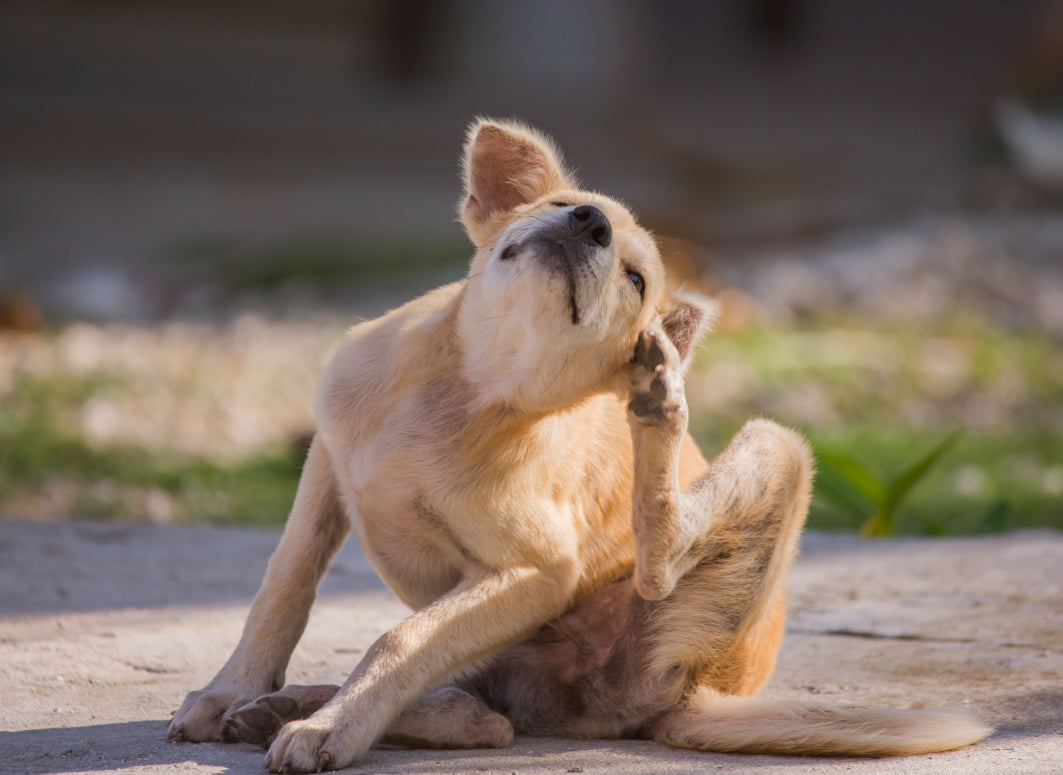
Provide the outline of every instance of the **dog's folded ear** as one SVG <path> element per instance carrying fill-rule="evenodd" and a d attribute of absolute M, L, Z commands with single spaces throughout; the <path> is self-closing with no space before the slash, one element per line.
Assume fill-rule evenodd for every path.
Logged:
<path fill-rule="evenodd" d="M 470 127 L 464 151 L 463 164 L 465 195 L 460 208 L 461 219 L 470 237 L 478 247 L 493 235 L 495 217 L 523 204 L 533 201 L 552 191 L 573 188 L 575 184 L 564 169 L 560 154 L 549 139 L 535 130 L 515 122 L 480 119 Z"/>
<path fill-rule="evenodd" d="M 661 323 L 665 333 L 676 347 L 684 366 L 688 365 L 692 358 L 693 351 L 700 339 L 711 327 L 718 315 L 719 306 L 716 301 L 706 296 L 688 290 L 679 290 L 672 294 L 665 302 L 661 317 Z"/>

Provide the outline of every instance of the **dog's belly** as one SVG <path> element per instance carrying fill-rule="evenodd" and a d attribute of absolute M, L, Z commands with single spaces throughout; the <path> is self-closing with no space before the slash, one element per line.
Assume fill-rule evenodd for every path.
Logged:
<path fill-rule="evenodd" d="M 684 690 L 683 674 L 649 675 L 644 660 L 649 646 L 648 618 L 653 604 L 638 598 L 630 577 L 605 585 L 562 616 L 544 625 L 534 636 L 499 653 L 462 685 L 482 696 L 491 708 L 507 716 L 520 733 L 543 736 L 616 738 L 635 735 L 647 720 L 676 705 Z"/>

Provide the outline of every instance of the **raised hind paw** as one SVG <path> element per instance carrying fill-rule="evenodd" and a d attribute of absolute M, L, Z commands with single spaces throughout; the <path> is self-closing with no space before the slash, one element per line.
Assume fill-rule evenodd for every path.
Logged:
<path fill-rule="evenodd" d="M 647 330 L 640 333 L 631 363 L 631 399 L 628 406 L 630 418 L 637 423 L 647 425 L 667 425 L 686 421 L 686 406 L 681 359 L 674 345 L 663 332 L 656 330 Z"/>
<path fill-rule="evenodd" d="M 228 714 L 224 719 L 227 738 L 266 747 L 273 741 L 281 728 L 289 721 L 306 718 L 333 698 L 339 687 L 332 685 L 316 685 L 312 686 L 290 685 L 276 692 L 262 696 Z"/>

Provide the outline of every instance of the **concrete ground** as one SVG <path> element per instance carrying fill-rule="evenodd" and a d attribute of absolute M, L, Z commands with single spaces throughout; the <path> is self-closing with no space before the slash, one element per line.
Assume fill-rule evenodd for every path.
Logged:
<path fill-rule="evenodd" d="M 965 706 L 1000 729 L 981 745 L 950 753 L 890 760 L 790 758 L 692 753 L 641 741 L 589 741 L 519 738 L 505 750 L 445 752 L 375 748 L 352 772 L 395 773 L 645 773 L 770 772 L 774 775 L 830 773 L 1046 773 L 1063 771 L 1063 534 L 1030 533 L 973 539 L 860 541 L 848 536 L 809 535 L 792 577 L 792 617 L 777 672 L 768 692 L 779 697 L 815 694 L 840 703 Z M 0 520 L 0 773 L 258 773 L 263 751 L 247 745 L 166 744 L 166 723 L 187 690 L 203 685 L 229 654 L 278 533 L 274 531 L 73 522 L 52 524 Z M 406 612 L 375 577 L 353 540 L 336 560 L 288 674 L 291 683 L 340 682 L 376 636 Z"/>

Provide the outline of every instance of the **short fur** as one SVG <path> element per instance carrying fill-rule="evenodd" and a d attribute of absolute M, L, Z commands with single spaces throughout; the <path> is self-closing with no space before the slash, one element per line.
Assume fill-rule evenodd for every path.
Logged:
<path fill-rule="evenodd" d="M 785 580 L 807 510 L 813 473 L 809 448 L 797 434 L 766 420 L 750 421 L 710 465 L 688 434 L 683 375 L 695 344 L 714 314 L 713 302 L 693 294 L 666 294 L 664 269 L 653 239 L 618 201 L 579 189 L 547 138 L 518 123 L 483 120 L 472 125 L 465 148 L 461 219 L 476 249 L 468 277 L 351 329 L 320 383 L 316 430 L 290 518 L 232 657 L 205 689 L 189 694 L 169 728 L 173 740 L 243 739 L 268 744 L 267 769 L 308 773 L 351 764 L 379 739 L 429 746 L 503 746 L 519 732 L 584 737 L 646 736 L 674 745 L 716 751 L 877 756 L 938 751 L 975 742 L 990 731 L 965 714 L 934 711 L 882 711 L 750 698 L 771 676 L 785 624 Z M 352 528 L 378 574 L 415 612 L 373 644 L 343 687 L 283 687 L 287 665 L 329 560 Z"/>

